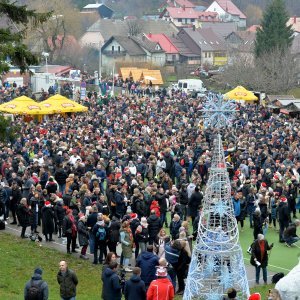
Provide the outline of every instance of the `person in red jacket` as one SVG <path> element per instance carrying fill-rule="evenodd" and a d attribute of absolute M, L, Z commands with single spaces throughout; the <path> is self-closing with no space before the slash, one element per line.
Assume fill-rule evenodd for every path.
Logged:
<path fill-rule="evenodd" d="M 154 210 L 157 217 L 160 217 L 160 207 L 158 203 L 158 201 L 154 200 L 153 200 L 151 204 L 150 209 L 151 211 Z"/>
<path fill-rule="evenodd" d="M 158 268 L 157 266 L 156 276 L 158 277 L 157 279 L 152 281 L 147 292 L 147 300 L 158 300 L 156 299 L 163 300 L 173 300 L 174 298 L 174 290 L 173 286 L 171 282 L 167 277 L 167 270 L 164 266 L 159 266 Z"/>

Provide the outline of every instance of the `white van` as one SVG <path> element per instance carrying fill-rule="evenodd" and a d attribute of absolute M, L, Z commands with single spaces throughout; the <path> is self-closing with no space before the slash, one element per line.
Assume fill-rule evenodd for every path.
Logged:
<path fill-rule="evenodd" d="M 198 79 L 183 79 L 178 81 L 178 89 L 183 91 L 188 94 L 195 93 L 203 93 L 207 90 L 206 89 L 203 85 L 203 84 L 202 80 Z"/>

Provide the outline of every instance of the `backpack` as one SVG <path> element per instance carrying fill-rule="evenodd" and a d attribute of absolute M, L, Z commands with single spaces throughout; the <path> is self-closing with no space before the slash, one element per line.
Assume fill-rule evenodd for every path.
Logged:
<path fill-rule="evenodd" d="M 43 281 L 41 281 L 37 284 L 35 284 L 34 285 L 33 280 L 31 280 L 31 285 L 28 290 L 27 293 L 26 299 L 24 300 L 42 300 L 43 298 L 42 291 L 41 287 L 43 283 Z"/>
<path fill-rule="evenodd" d="M 277 273 L 273 275 L 272 279 L 272 283 L 275 284 L 281 279 L 285 276 L 284 273 L 280 272 L 281 273 Z"/>
<path fill-rule="evenodd" d="M 106 231 L 104 227 L 100 226 L 99 226 L 97 231 L 96 236 L 99 241 L 104 241 L 106 238 Z"/>

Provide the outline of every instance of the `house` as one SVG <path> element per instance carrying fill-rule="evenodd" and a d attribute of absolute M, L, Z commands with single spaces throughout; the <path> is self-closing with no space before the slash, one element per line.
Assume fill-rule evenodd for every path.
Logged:
<path fill-rule="evenodd" d="M 101 18 L 104 19 L 111 19 L 114 13 L 114 11 L 106 5 L 102 3 L 98 3 L 98 2 L 94 4 L 89 4 L 82 8 L 81 14 L 82 13 L 98 13 Z"/>
<path fill-rule="evenodd" d="M 227 64 L 228 59 L 227 54 L 227 47 L 223 39 L 215 34 L 213 30 L 209 28 L 205 29 L 187 28 L 182 28 L 178 34 L 178 36 L 189 44 L 194 53 L 201 52 L 201 65 L 207 64 L 210 65 L 218 66 Z"/>
<path fill-rule="evenodd" d="M 114 63 L 119 62 L 144 62 L 151 63 L 158 66 L 163 66 L 165 63 L 165 53 L 158 43 L 150 41 L 143 35 L 139 37 L 127 36 L 113 36 L 109 39 L 104 44 L 101 48 L 101 56 L 102 66 L 103 70 L 109 70 Z"/>
<path fill-rule="evenodd" d="M 197 6 L 191 2 L 187 0 L 168 0 L 161 4 L 158 10 L 160 13 L 164 11 L 165 9 L 165 8 L 169 7 L 186 8 L 194 8 Z"/>
<path fill-rule="evenodd" d="M 255 33 L 248 31 L 235 31 L 231 33 L 225 38 L 225 40 L 231 50 L 235 50 L 239 52 L 250 53 L 252 54 L 254 50 L 256 35 Z"/>
<path fill-rule="evenodd" d="M 172 64 L 177 61 L 179 61 L 179 59 L 180 55 L 178 50 L 171 40 L 167 35 L 163 33 L 159 34 L 154 34 L 150 33 L 146 35 L 147 38 L 153 42 L 159 43 L 160 47 L 165 51 L 166 59 L 166 63 L 168 64 Z"/>
<path fill-rule="evenodd" d="M 151 33 L 155 34 L 164 32 L 167 35 L 177 34 L 178 30 L 173 24 L 160 19 L 161 20 L 126 20 L 100 19 L 94 23 L 80 39 L 80 44 L 83 46 L 92 47 L 98 49 L 102 45 L 112 36 L 122 36 L 126 37 L 129 33 L 130 26 L 139 26 L 140 32 L 146 34 Z"/>
<path fill-rule="evenodd" d="M 223 38 L 224 39 L 232 32 L 236 32 L 237 30 L 237 24 L 233 22 L 225 22 L 227 23 L 222 22 L 210 23 L 203 22 L 201 25 L 201 28 L 204 29 L 209 28 L 213 30 L 215 34 L 216 34 Z"/>
<path fill-rule="evenodd" d="M 252 25 L 245 30 L 251 32 L 257 33 L 256 32 L 260 27 L 261 29 L 261 25 Z"/>
<path fill-rule="evenodd" d="M 246 20 L 247 18 L 243 12 L 241 12 L 239 8 L 230 0 L 216 0 L 205 10 L 208 11 L 213 12 L 217 12 L 219 16 L 220 19 L 224 22 L 235 22 L 239 28 L 246 28 Z"/>
<path fill-rule="evenodd" d="M 209 12 L 197 11 L 193 8 L 179 7 L 168 7 L 161 13 L 160 18 L 169 22 L 171 22 L 177 27 L 187 27 L 195 25 L 196 27 L 200 27 L 201 22 L 217 22 L 219 21 L 217 12 Z"/>
<path fill-rule="evenodd" d="M 294 16 L 295 17 L 291 17 L 287 23 L 288 26 L 291 25 L 293 30 L 294 30 L 294 34 L 297 35 L 300 33 L 300 17 Z"/>

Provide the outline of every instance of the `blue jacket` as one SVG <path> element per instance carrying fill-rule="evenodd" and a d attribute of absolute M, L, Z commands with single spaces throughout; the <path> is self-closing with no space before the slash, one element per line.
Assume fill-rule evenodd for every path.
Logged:
<path fill-rule="evenodd" d="M 140 276 L 136 275 L 132 275 L 130 279 L 126 281 L 125 286 L 124 292 L 125 300 L 145 300 L 146 298 L 146 292 L 145 283 L 142 281 Z"/>
<path fill-rule="evenodd" d="M 122 296 L 121 291 L 121 287 L 118 275 L 111 269 L 110 268 L 106 268 L 102 275 L 102 280 L 103 284 L 102 291 L 102 299 L 105 300 L 121 300 Z"/>
<path fill-rule="evenodd" d="M 241 212 L 241 208 L 240 201 L 233 198 L 233 205 L 235 217 L 236 217 L 240 216 Z"/>
<path fill-rule="evenodd" d="M 158 260 L 159 262 L 159 258 L 154 254 L 151 252 L 145 251 L 140 254 L 140 255 L 137 260 L 137 266 L 141 268 L 141 279 L 144 281 L 146 286 L 149 286 L 152 280 L 156 279 L 156 266 L 158 266 L 159 265 Z"/>

